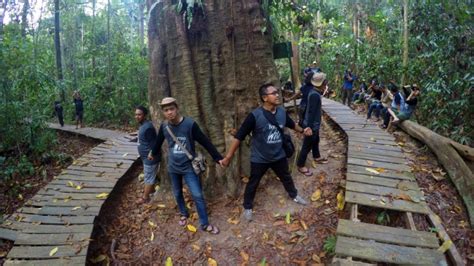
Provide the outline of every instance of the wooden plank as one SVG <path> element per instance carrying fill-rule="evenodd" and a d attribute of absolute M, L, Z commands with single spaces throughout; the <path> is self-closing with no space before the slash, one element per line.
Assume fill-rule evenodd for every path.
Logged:
<path fill-rule="evenodd" d="M 4 265 L 7 266 L 13 265 L 32 266 L 54 266 L 75 265 L 85 265 L 86 263 L 86 256 L 78 256 L 74 257 L 67 257 L 55 259 L 30 260 L 6 260 Z"/>
<path fill-rule="evenodd" d="M 407 247 L 381 243 L 367 240 L 361 240 L 342 236 L 338 236 L 336 244 L 336 254 L 342 256 L 349 256 L 364 259 L 371 261 L 401 264 L 436 265 L 447 265 L 446 259 L 442 253 L 432 249 Z"/>
<path fill-rule="evenodd" d="M 114 187 L 108 187 L 96 188 L 98 187 L 93 188 L 89 188 L 84 186 L 83 188 L 79 190 L 75 188 L 62 185 L 49 185 L 44 188 L 61 192 L 68 193 L 95 193 L 99 194 L 104 192 L 109 193 L 112 189 Z"/>
<path fill-rule="evenodd" d="M 115 173 L 105 172 L 88 172 L 75 170 L 69 169 L 62 172 L 65 174 L 69 174 L 79 176 L 92 176 L 101 177 L 105 179 L 117 179 L 124 175 L 125 171 L 123 173 L 113 172 Z"/>
<path fill-rule="evenodd" d="M 409 212 L 427 214 L 429 210 L 425 202 L 415 203 L 402 200 L 394 200 L 390 202 L 387 197 L 379 196 L 368 194 L 351 191 L 346 191 L 346 196 L 345 198 L 346 202 L 385 209 L 389 209 L 393 210 Z M 384 199 L 384 201 L 381 200 Z"/>
<path fill-rule="evenodd" d="M 349 155 L 347 163 L 353 165 L 357 165 L 366 167 L 377 168 L 381 168 L 393 170 L 398 171 L 403 171 L 407 172 L 411 171 L 411 168 L 405 164 L 400 164 L 383 162 L 368 160 L 353 158 L 352 159 Z M 368 161 L 371 161 L 370 166 L 368 162 Z"/>
<path fill-rule="evenodd" d="M 332 261 L 329 265 L 334 266 L 377 266 L 377 264 L 367 263 L 366 262 L 354 261 L 352 259 L 348 259 L 342 258 L 334 257 Z"/>
<path fill-rule="evenodd" d="M 84 176 L 76 175 L 71 175 L 67 174 L 69 175 L 60 175 L 55 178 L 58 180 L 66 180 L 66 182 L 69 180 L 73 181 L 84 182 L 96 182 L 94 181 L 101 182 L 116 182 L 116 178 L 112 178 L 108 177 L 91 175 Z"/>
<path fill-rule="evenodd" d="M 70 200 L 105 200 L 103 199 L 99 199 L 95 196 L 99 195 L 96 193 L 65 193 L 54 191 L 58 193 L 45 195 L 47 197 L 51 197 L 55 198 L 59 200 L 69 199 Z"/>
<path fill-rule="evenodd" d="M 67 186 L 69 185 L 69 181 L 73 182 L 74 185 L 79 185 L 81 184 L 83 188 L 113 188 L 116 184 L 116 182 L 105 181 L 101 180 L 85 181 L 76 181 L 60 179 L 58 179 L 51 181 L 48 185 L 48 187 L 63 186 Z"/>
<path fill-rule="evenodd" d="M 347 156 L 350 158 L 364 159 L 367 160 L 382 162 L 394 163 L 398 163 L 402 164 L 406 162 L 406 160 L 401 158 L 394 157 L 390 157 L 381 155 L 368 154 L 359 152 L 355 152 L 351 151 L 352 152 L 348 152 Z"/>
<path fill-rule="evenodd" d="M 88 153 L 89 154 L 86 154 L 81 157 L 82 159 L 91 160 L 124 160 L 134 162 L 137 158 L 139 156 L 131 156 L 127 155 L 126 157 L 120 156 L 108 156 L 106 157 L 102 155 L 96 155 Z"/>
<path fill-rule="evenodd" d="M 422 193 L 418 190 L 410 190 L 406 191 L 395 188 L 374 185 L 350 181 L 346 181 L 346 190 L 351 191 L 360 192 L 362 193 L 383 196 L 391 196 L 395 197 L 404 194 L 409 196 L 413 199 L 417 199 L 420 201 L 424 201 L 424 197 Z"/>
<path fill-rule="evenodd" d="M 404 229 L 359 222 L 355 222 L 343 219 L 340 219 L 337 228 L 337 234 L 340 235 L 350 237 L 354 237 L 362 239 L 372 240 L 383 243 L 393 244 L 416 247 L 432 248 L 437 249 L 439 246 L 439 241 L 436 234 L 422 231 L 415 231 Z"/>
<path fill-rule="evenodd" d="M 97 215 L 100 211 L 100 207 L 89 207 L 86 209 L 81 207 L 81 208 L 73 210 L 73 208 L 68 207 L 64 207 L 44 206 L 46 207 L 38 208 L 28 207 L 24 207 L 19 210 L 20 213 L 25 214 L 51 215 L 74 216 L 93 216 Z"/>
<path fill-rule="evenodd" d="M 27 206 L 37 206 L 41 207 L 46 206 L 69 207 L 73 207 L 80 206 L 83 208 L 88 207 L 101 207 L 104 202 L 105 201 L 97 199 L 95 200 L 67 200 L 67 201 L 55 199 L 51 196 L 49 200 L 41 200 L 29 201 L 24 205 Z"/>
<path fill-rule="evenodd" d="M 93 224 L 73 225 L 68 226 L 62 225 L 52 225 L 34 224 L 28 223 L 16 222 L 9 225 L 10 228 L 19 231 L 22 233 L 46 234 L 63 233 L 91 233 L 93 229 L 94 225 Z"/>
<path fill-rule="evenodd" d="M 62 216 L 64 217 L 57 216 L 53 216 L 37 215 L 18 213 L 12 214 L 11 221 L 15 223 L 15 219 L 20 219 L 16 217 L 21 217 L 21 221 L 23 222 L 36 223 L 41 222 L 41 224 L 56 224 L 60 225 L 71 224 L 69 225 L 78 224 L 89 224 L 94 223 L 95 216 Z"/>
<path fill-rule="evenodd" d="M 123 170 L 129 170 L 125 168 L 120 169 L 119 167 L 113 168 L 96 167 L 89 165 L 87 166 L 82 167 L 80 166 L 70 166 L 68 167 L 68 171 L 71 170 L 81 171 L 89 173 L 89 174 L 94 173 L 99 173 L 103 172 L 111 174 L 115 174 L 120 175 L 124 173 L 125 171 Z"/>
<path fill-rule="evenodd" d="M 68 245 L 61 246 L 57 246 L 58 250 L 54 255 L 50 256 L 49 254 L 51 250 L 56 247 L 48 246 L 14 246 L 10 251 L 7 256 L 7 258 L 12 259 L 39 259 L 43 258 L 46 259 L 68 257 L 81 256 L 85 256 L 87 252 L 87 248 L 83 248 L 78 251 L 75 247 Z"/>
<path fill-rule="evenodd" d="M 351 146 L 355 148 L 372 149 L 382 150 L 387 151 L 398 152 L 402 153 L 401 147 L 386 145 L 374 143 L 370 144 L 371 143 L 366 143 L 355 141 L 351 141 L 350 139 L 349 144 L 349 146 Z"/>
<path fill-rule="evenodd" d="M 351 173 L 347 173 L 346 178 L 348 181 L 352 181 L 356 182 L 369 184 L 381 186 L 394 188 L 398 188 L 402 190 L 408 189 L 409 190 L 415 190 L 419 191 L 419 189 L 418 185 L 414 182 L 406 180 L 402 180 L 386 178 L 375 176 L 363 175 Z"/>
<path fill-rule="evenodd" d="M 5 228 L 0 228 L 0 239 L 2 239 L 14 241 L 17 239 L 17 232 L 13 230 Z M 6 225 L 2 224 L 0 226 L 4 227 Z"/>
<path fill-rule="evenodd" d="M 359 139 L 360 138 L 364 139 L 368 139 L 373 142 L 378 142 L 379 140 L 396 142 L 396 141 L 395 137 L 387 133 L 379 132 L 373 132 L 376 134 L 372 135 L 368 135 L 363 132 L 359 132 L 355 131 L 356 132 L 351 131 L 346 133 L 347 134 L 349 138 Z"/>
<path fill-rule="evenodd" d="M 77 243 L 81 243 L 90 240 L 90 233 L 66 233 L 44 234 L 37 234 L 23 233 L 19 233 L 16 242 L 15 240 L 15 245 L 63 245 Z"/>
<path fill-rule="evenodd" d="M 348 148 L 348 152 L 356 152 L 369 154 L 378 155 L 389 157 L 395 157 L 404 159 L 405 157 L 401 151 L 394 151 L 386 150 L 371 148 L 367 148 L 359 146 L 349 145 Z"/>
<path fill-rule="evenodd" d="M 381 177 L 394 179 L 413 180 L 414 180 L 414 176 L 412 173 L 406 172 L 399 173 L 392 170 L 385 170 L 385 171 L 378 174 L 379 175 L 370 172 L 366 170 L 366 168 L 370 168 L 372 167 L 368 167 L 353 165 L 348 165 L 347 168 L 347 172 L 349 173 L 353 173 L 371 176 Z"/>
<path fill-rule="evenodd" d="M 353 135 L 349 136 L 349 141 L 351 142 L 355 142 L 371 144 L 377 145 L 375 144 L 389 146 L 400 147 L 393 141 L 395 140 L 390 140 L 376 139 L 368 134 L 364 136 L 366 137 L 354 137 Z"/>
<path fill-rule="evenodd" d="M 438 229 L 438 234 L 443 242 L 451 240 L 449 236 L 445 230 L 441 222 L 441 219 L 435 213 L 430 210 L 429 211 L 428 220 L 431 225 Z M 455 245 L 453 243 L 447 251 L 449 257 L 451 261 L 454 265 L 461 266 L 465 265 L 463 260 L 461 256 L 457 250 Z"/>

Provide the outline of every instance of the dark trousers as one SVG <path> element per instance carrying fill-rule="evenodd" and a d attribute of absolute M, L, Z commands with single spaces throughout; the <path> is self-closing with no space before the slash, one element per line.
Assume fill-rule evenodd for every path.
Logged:
<path fill-rule="evenodd" d="M 383 121 L 383 125 L 385 125 L 387 127 L 389 123 L 391 115 L 390 114 L 388 111 L 387 107 L 383 108 L 381 114 L 382 112 Z"/>
<path fill-rule="evenodd" d="M 347 101 L 347 105 L 350 106 L 352 100 L 353 90 L 351 89 L 347 89 L 343 88 L 342 91 L 342 103 L 345 104 L 346 104 L 346 99 Z"/>
<path fill-rule="evenodd" d="M 61 114 L 57 114 L 58 120 L 61 126 L 64 126 L 64 122 L 63 115 L 61 112 Z"/>
<path fill-rule="evenodd" d="M 309 151 L 312 150 L 312 154 L 314 159 L 318 158 L 320 157 L 319 146 L 320 139 L 319 134 L 319 130 L 317 131 L 313 131 L 313 132 L 312 136 L 305 136 L 303 142 L 301 150 L 298 156 L 297 162 L 297 166 L 300 167 L 304 167 Z"/>
<path fill-rule="evenodd" d="M 295 198 L 297 195 L 297 190 L 294 184 L 293 180 L 289 171 L 289 167 L 288 162 L 286 158 L 270 163 L 255 163 L 251 162 L 251 172 L 249 181 L 246 186 L 244 194 L 244 201 L 243 205 L 245 209 L 253 209 L 253 203 L 256 193 L 259 184 L 261 179 L 268 169 L 271 168 L 278 177 L 291 198 Z"/>

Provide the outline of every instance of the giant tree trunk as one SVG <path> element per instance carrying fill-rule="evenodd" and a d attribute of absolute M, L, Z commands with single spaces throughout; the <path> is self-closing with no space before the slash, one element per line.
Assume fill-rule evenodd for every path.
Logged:
<path fill-rule="evenodd" d="M 474 173 L 467 164 L 474 162 L 474 149 L 464 145 L 459 144 L 448 138 L 442 136 L 416 123 L 409 121 L 405 121 L 400 124 L 400 126 L 403 130 L 413 137 L 419 140 L 427 145 L 437 157 L 439 161 L 446 170 L 450 178 L 454 184 L 463 200 L 469 216 L 471 226 L 474 226 Z"/>
<path fill-rule="evenodd" d="M 182 15 L 176 12 L 174 8 L 169 8 L 172 4 L 171 0 L 157 1 L 148 0 L 150 19 L 148 24 L 150 71 L 148 87 L 150 111 L 155 122 L 161 121 L 161 115 L 158 103 L 165 95 L 177 98 L 182 115 L 193 117 L 223 155 L 233 139 L 230 131 L 240 126 L 250 110 L 258 105 L 258 87 L 265 82 L 279 82 L 272 56 L 271 34 L 258 0 L 215 0 L 203 1 L 202 8 L 195 6 L 192 23 L 189 29 Z M 207 175 L 203 178 L 206 195 L 216 195 L 219 189 L 224 190 L 231 195 L 236 195 L 241 184 L 240 177 L 249 175 L 249 145 L 244 140 L 238 153 L 224 175 L 218 173 L 216 166 L 212 163 Z M 164 146 L 163 151 L 168 150 Z"/>

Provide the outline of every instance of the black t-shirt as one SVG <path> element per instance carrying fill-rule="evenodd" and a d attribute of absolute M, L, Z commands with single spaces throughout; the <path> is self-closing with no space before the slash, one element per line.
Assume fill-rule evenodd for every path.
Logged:
<path fill-rule="evenodd" d="M 374 98 L 378 100 L 381 100 L 382 95 L 382 91 L 378 90 L 374 90 Z"/>

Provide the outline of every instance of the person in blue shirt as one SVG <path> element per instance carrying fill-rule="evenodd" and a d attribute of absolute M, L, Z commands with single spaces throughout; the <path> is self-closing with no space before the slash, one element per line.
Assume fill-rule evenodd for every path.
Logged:
<path fill-rule="evenodd" d="M 155 193 L 156 176 L 159 168 L 160 156 L 155 157 L 154 160 L 148 160 L 147 158 L 148 154 L 151 150 L 155 144 L 157 137 L 156 129 L 155 128 L 151 121 L 147 119 L 148 111 L 144 106 L 137 106 L 135 109 L 135 119 L 140 125 L 139 129 L 138 138 L 138 145 L 137 149 L 143 164 L 144 182 L 144 191 L 143 196 L 139 198 L 136 202 L 138 204 L 148 203 L 150 200 L 150 194 Z"/>
<path fill-rule="evenodd" d="M 284 127 L 290 128 L 307 136 L 313 135 L 310 127 L 302 128 L 294 122 L 280 105 L 279 92 L 272 83 L 263 84 L 259 89 L 259 95 L 263 105 L 253 110 L 244 121 L 237 133 L 226 156 L 219 162 L 224 166 L 228 166 L 234 154 L 237 150 L 241 142 L 245 140 L 246 136 L 252 133 L 250 162 L 251 162 L 250 177 L 245 189 L 243 206 L 244 208 L 243 216 L 248 221 L 252 220 L 252 216 L 253 202 L 261 179 L 268 169 L 272 169 L 279 178 L 292 201 L 306 206 L 307 202 L 298 193 L 293 181 L 289 168 L 287 156 L 283 147 L 283 137 L 281 133 Z M 275 126 L 278 125 L 280 129 Z"/>
<path fill-rule="evenodd" d="M 200 177 L 195 173 L 192 164 L 192 160 L 188 157 L 186 153 L 190 153 L 194 158 L 197 154 L 195 148 L 195 141 L 205 148 L 216 163 L 223 159 L 223 158 L 208 138 L 202 131 L 198 125 L 192 118 L 182 116 L 179 112 L 178 104 L 174 98 L 170 97 L 166 97 L 160 102 L 161 109 L 166 120 L 160 125 L 156 142 L 152 150 L 148 155 L 148 159 L 151 160 L 158 154 L 165 139 L 168 145 L 168 173 L 171 179 L 173 193 L 181 215 L 178 225 L 185 226 L 190 215 L 188 210 L 187 210 L 183 194 L 183 178 L 187 185 L 195 203 L 202 230 L 212 234 L 219 234 L 218 227 L 209 223 L 207 209 L 202 189 Z M 174 136 L 170 135 L 170 131 Z M 177 141 L 181 142 L 178 145 Z"/>
<path fill-rule="evenodd" d="M 350 106 L 352 99 L 353 90 L 354 82 L 357 78 L 352 72 L 351 69 L 347 69 L 344 75 L 344 79 L 342 93 L 342 103 L 345 104 L 347 103 L 348 106 Z"/>

